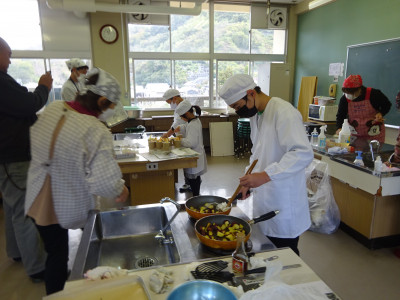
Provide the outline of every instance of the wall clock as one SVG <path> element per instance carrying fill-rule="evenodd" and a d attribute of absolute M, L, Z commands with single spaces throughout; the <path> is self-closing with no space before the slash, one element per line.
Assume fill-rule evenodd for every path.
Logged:
<path fill-rule="evenodd" d="M 115 43 L 118 39 L 119 35 L 117 30 L 114 26 L 110 24 L 105 24 L 107 25 L 102 26 L 99 33 L 100 33 L 100 37 L 104 43 L 110 44 Z"/>

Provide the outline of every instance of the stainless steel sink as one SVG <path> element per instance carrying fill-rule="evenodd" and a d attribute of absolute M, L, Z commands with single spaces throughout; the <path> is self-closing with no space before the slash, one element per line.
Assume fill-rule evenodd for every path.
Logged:
<path fill-rule="evenodd" d="M 84 229 L 81 241 L 73 267 L 71 271 L 70 280 L 79 279 L 83 278 L 83 274 L 88 270 L 100 266 L 108 266 L 130 270 L 132 269 L 143 268 L 180 262 L 180 257 L 178 249 L 173 239 L 173 234 L 169 226 L 165 232 L 166 242 L 160 243 L 155 237 L 164 227 L 176 209 L 173 205 L 151 204 L 125 208 L 121 210 L 103 211 L 91 211 L 87 222 Z M 172 205 L 172 210 L 168 208 Z"/>
<path fill-rule="evenodd" d="M 331 159 L 336 160 L 337 160 L 345 162 L 345 163 L 353 165 L 353 163 L 357 155 L 356 153 L 348 153 L 346 154 L 336 155 Z M 367 152 L 363 152 L 362 155 L 363 160 L 364 164 L 365 167 L 373 170 L 374 168 L 374 161 L 373 161 L 371 153 Z M 392 153 L 393 153 L 393 150 L 389 151 L 384 151 L 376 153 L 374 153 L 374 157 L 380 156 L 383 162 L 387 161 Z"/>

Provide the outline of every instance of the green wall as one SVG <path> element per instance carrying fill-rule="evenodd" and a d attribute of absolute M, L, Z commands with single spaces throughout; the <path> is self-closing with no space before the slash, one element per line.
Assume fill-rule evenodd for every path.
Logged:
<path fill-rule="evenodd" d="M 347 46 L 364 43 L 400 37 L 400 0 L 338 0 L 332 3 L 307 12 L 298 16 L 298 26 L 294 86 L 294 104 L 297 105 L 302 76 L 318 76 L 317 95 L 328 96 L 329 85 L 333 83 L 333 77 L 328 75 L 329 64 L 340 62 L 345 64 L 344 76 L 339 78 L 338 86 L 336 97 L 338 102 L 342 94 L 341 87 L 344 80 L 346 66 Z"/>

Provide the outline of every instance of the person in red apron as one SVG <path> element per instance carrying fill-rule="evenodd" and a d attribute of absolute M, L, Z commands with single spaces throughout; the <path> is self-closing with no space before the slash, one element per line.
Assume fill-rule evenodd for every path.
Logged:
<path fill-rule="evenodd" d="M 384 143 L 385 137 L 385 129 L 383 116 L 387 114 L 391 107 L 391 103 L 387 97 L 379 90 L 369 87 L 363 86 L 361 75 L 351 75 L 345 79 L 342 88 L 344 94 L 340 99 L 338 111 L 336 119 L 336 125 L 338 129 L 336 133 L 340 132 L 344 119 L 348 119 L 351 126 L 352 142 L 360 150 L 366 147 L 371 140 L 377 140 L 381 143 Z"/>
<path fill-rule="evenodd" d="M 392 166 L 394 163 L 396 167 L 400 166 L 400 127 L 399 129 L 398 136 L 397 136 L 395 145 L 394 146 L 394 151 L 387 162 L 385 162 L 388 166 Z M 395 103 L 397 111 L 400 112 L 400 92 L 399 92 L 396 97 L 396 99 Z M 398 249 L 398 255 L 400 259 L 400 249 Z"/>

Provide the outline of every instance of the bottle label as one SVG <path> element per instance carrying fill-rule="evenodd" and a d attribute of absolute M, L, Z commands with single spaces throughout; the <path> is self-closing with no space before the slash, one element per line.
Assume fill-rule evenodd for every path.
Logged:
<path fill-rule="evenodd" d="M 233 257 L 232 262 L 232 269 L 234 273 L 244 273 L 246 270 L 247 262 L 244 261 Z"/>
<path fill-rule="evenodd" d="M 321 148 L 325 148 L 326 146 L 326 139 L 320 139 L 319 142 L 319 147 Z"/>

